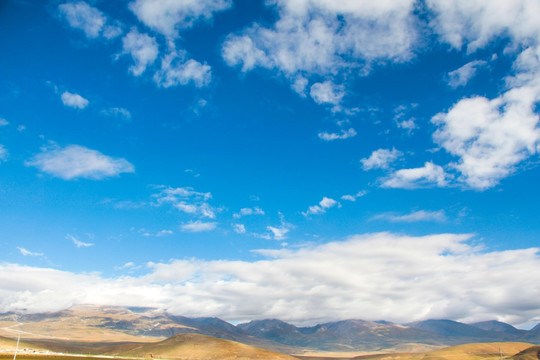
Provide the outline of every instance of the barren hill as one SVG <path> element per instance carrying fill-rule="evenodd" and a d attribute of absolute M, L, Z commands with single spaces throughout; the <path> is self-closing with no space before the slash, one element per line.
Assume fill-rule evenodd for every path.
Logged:
<path fill-rule="evenodd" d="M 263 360 L 293 360 L 293 357 L 275 352 L 231 341 L 198 334 L 179 334 L 162 341 L 151 344 L 147 344 L 122 353 L 121 356 L 128 356 L 152 358 L 183 359 L 211 360 L 215 359 L 226 360 L 240 359 Z"/>

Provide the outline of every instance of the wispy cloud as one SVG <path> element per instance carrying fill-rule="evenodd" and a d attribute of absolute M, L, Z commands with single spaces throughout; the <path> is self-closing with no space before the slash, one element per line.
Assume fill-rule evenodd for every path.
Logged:
<path fill-rule="evenodd" d="M 326 141 L 342 140 L 347 139 L 353 137 L 357 135 L 356 131 L 352 128 L 347 129 L 349 130 L 343 130 L 343 129 L 338 133 L 334 133 L 322 132 L 318 134 L 318 137 L 323 140 Z"/>
<path fill-rule="evenodd" d="M 367 193 L 367 191 L 360 191 L 353 195 L 349 195 L 349 194 L 341 196 L 341 199 L 347 201 L 355 202 L 357 198 L 365 196 Z"/>
<path fill-rule="evenodd" d="M 430 162 L 426 162 L 423 167 L 398 170 L 392 173 L 387 177 L 383 179 L 381 186 L 389 188 L 396 188 L 413 189 L 423 187 L 430 187 L 434 186 L 439 187 L 444 187 L 448 185 L 448 180 L 449 176 L 442 167 Z"/>
<path fill-rule="evenodd" d="M 302 212 L 302 214 L 306 217 L 310 215 L 316 215 L 325 213 L 327 209 L 331 208 L 335 206 L 339 206 L 339 203 L 335 200 L 331 198 L 326 197 L 322 197 L 324 198 L 318 203 L 320 204 L 316 205 L 310 206 L 306 212 Z"/>
<path fill-rule="evenodd" d="M 0 163 L 5 161 L 9 158 L 8 157 L 9 154 L 7 149 L 4 145 L 0 144 Z"/>
<path fill-rule="evenodd" d="M 221 210 L 214 207 L 207 202 L 212 196 L 210 192 L 205 193 L 196 191 L 190 187 L 184 187 L 174 188 L 161 186 L 157 188 L 160 189 L 159 193 L 152 195 L 157 200 L 155 205 L 159 206 L 165 204 L 169 204 L 182 212 L 196 216 L 205 218 L 216 219 L 216 214 Z"/>
<path fill-rule="evenodd" d="M 244 224 L 234 223 L 236 224 L 232 224 L 233 228 L 233 230 L 237 233 L 242 234 L 246 233 L 246 228 Z"/>
<path fill-rule="evenodd" d="M 119 107 L 110 107 L 112 108 L 105 109 L 101 111 L 101 113 L 107 116 L 114 117 L 127 121 L 131 120 L 132 116 L 129 110 Z"/>
<path fill-rule="evenodd" d="M 192 221 L 188 223 L 181 225 L 181 230 L 185 232 L 202 232 L 211 231 L 215 229 L 218 223 L 214 222 L 203 222 L 198 220 L 194 222 Z"/>
<path fill-rule="evenodd" d="M 67 234 L 66 237 L 66 239 L 71 240 L 73 243 L 77 248 L 86 247 L 90 247 L 95 245 L 96 244 L 90 243 L 86 243 L 82 241 L 81 241 L 74 236 L 69 234 Z"/>
<path fill-rule="evenodd" d="M 25 256 L 34 256 L 41 257 L 45 255 L 42 253 L 34 252 L 30 251 L 23 247 L 17 247 L 17 248 L 22 255 Z"/>
<path fill-rule="evenodd" d="M 448 219 L 444 210 L 432 211 L 419 210 L 406 214 L 385 213 L 373 216 L 371 220 L 386 220 L 392 222 L 404 222 L 406 223 L 432 221 L 435 222 L 444 222 Z"/>
<path fill-rule="evenodd" d="M 265 212 L 259 207 L 255 207 L 251 208 L 243 208 L 237 213 L 233 214 L 233 217 L 237 219 L 243 217 L 243 216 L 256 215 L 265 215 Z"/>
<path fill-rule="evenodd" d="M 379 169 L 388 169 L 391 164 L 403 156 L 402 152 L 393 148 L 392 150 L 384 149 L 380 149 L 372 152 L 372 154 L 367 158 L 361 159 L 360 161 L 362 164 L 364 170 Z"/>
<path fill-rule="evenodd" d="M 486 61 L 480 60 L 475 60 L 477 61 L 472 61 L 455 70 L 448 73 L 447 78 L 448 76 L 447 82 L 449 87 L 455 88 L 466 85 L 476 74 L 477 70 L 484 67 L 488 64 Z"/>
<path fill-rule="evenodd" d="M 24 164 L 28 166 L 33 166 L 44 172 L 56 177 L 66 180 L 71 180 L 79 178 L 84 178 L 100 180 L 109 177 L 117 176 L 123 173 L 132 173 L 135 171 L 133 165 L 126 160 L 121 158 L 113 158 L 105 155 L 97 151 L 78 145 L 70 145 L 62 149 L 56 145 L 48 148 L 42 148 L 42 152 L 38 154 Z"/>
<path fill-rule="evenodd" d="M 94 39 L 101 37 L 108 39 L 114 38 L 118 36 L 122 33 L 121 27 L 117 25 L 112 25 L 106 15 L 98 9 L 89 5 L 83 1 L 75 1 L 62 4 L 58 7 L 60 15 L 68 22 L 71 27 L 83 31 L 87 38 Z"/>

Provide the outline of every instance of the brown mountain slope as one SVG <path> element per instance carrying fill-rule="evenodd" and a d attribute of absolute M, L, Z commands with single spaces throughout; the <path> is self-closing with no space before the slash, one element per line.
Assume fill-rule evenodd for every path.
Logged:
<path fill-rule="evenodd" d="M 293 357 L 275 352 L 231 341 L 198 334 L 179 334 L 163 341 L 151 344 L 146 344 L 131 350 L 124 352 L 118 355 L 127 356 L 152 358 L 212 360 L 216 359 L 223 360 L 272 360 L 293 360 Z"/>
<path fill-rule="evenodd" d="M 8 338 L 0 336 L 0 350 L 2 350 L 5 352 L 14 352 L 16 348 L 17 344 L 17 339 Z M 19 345 L 19 349 L 20 351 L 27 350 L 33 350 L 40 351 L 45 350 L 41 347 L 37 346 L 33 344 L 30 344 L 23 341 L 20 341 Z"/>
<path fill-rule="evenodd" d="M 493 359 L 499 359 L 502 352 L 503 358 L 510 358 L 514 355 L 519 353 L 524 350 L 530 348 L 533 344 L 512 342 L 504 342 L 502 343 L 476 343 L 454 346 L 424 353 L 402 353 L 367 356 L 362 356 L 353 358 L 357 360 L 470 360 Z M 525 358 L 520 360 L 530 360 Z M 537 358 L 533 360 L 539 360 Z"/>
<path fill-rule="evenodd" d="M 540 359 L 540 346 L 535 346 L 528 348 L 513 356 L 512 357 L 513 360 L 536 360 Z"/>

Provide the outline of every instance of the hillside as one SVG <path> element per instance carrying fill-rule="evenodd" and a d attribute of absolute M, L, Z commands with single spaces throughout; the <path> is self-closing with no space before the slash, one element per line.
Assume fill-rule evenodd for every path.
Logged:
<path fill-rule="evenodd" d="M 99 306 L 83 305 L 56 312 L 36 314 L 0 314 L 0 335 L 13 339 L 20 334 L 23 341 L 55 351 L 64 351 L 97 354 L 107 352 L 108 347 L 122 346 L 129 350 L 135 344 L 157 342 L 178 334 L 200 334 L 237 342 L 282 353 L 295 354 L 319 352 L 410 352 L 468 343 L 503 342 L 523 342 L 540 344 L 540 326 L 528 331 L 516 329 L 511 325 L 496 321 L 467 324 L 449 320 L 428 320 L 401 325 L 386 321 L 346 320 L 324 323 L 307 327 L 298 327 L 278 319 L 258 320 L 236 325 L 213 317 L 196 318 L 174 315 L 153 308 L 133 308 L 114 306 Z"/>
<path fill-rule="evenodd" d="M 193 334 L 179 334 L 163 341 L 151 344 L 142 345 L 134 349 L 124 352 L 118 355 L 126 356 L 174 359 L 188 359 L 207 360 L 218 359 L 222 360 L 237 359 L 268 360 L 272 359 L 277 360 L 293 360 L 293 357 L 275 352 L 227 340 L 219 339 L 205 335 Z"/>
<path fill-rule="evenodd" d="M 536 360 L 540 359 L 540 346 L 533 346 L 526 349 L 511 357 L 511 359 L 516 360 Z"/>

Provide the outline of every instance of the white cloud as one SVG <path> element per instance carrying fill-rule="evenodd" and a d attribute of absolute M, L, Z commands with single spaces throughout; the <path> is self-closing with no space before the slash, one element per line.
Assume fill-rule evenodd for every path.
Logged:
<path fill-rule="evenodd" d="M 107 116 L 116 117 L 127 121 L 131 120 L 132 115 L 131 114 L 127 109 L 119 107 L 110 107 L 112 108 L 105 109 L 101 111 L 101 113 Z"/>
<path fill-rule="evenodd" d="M 74 236 L 69 234 L 67 234 L 66 237 L 66 239 L 71 240 L 73 243 L 77 248 L 84 247 L 90 247 L 95 245 L 92 243 L 86 243 L 81 241 Z"/>
<path fill-rule="evenodd" d="M 411 49 L 416 39 L 416 31 L 413 25 L 414 0 L 393 0 L 381 2 L 367 1 L 347 1 L 319 0 L 301 1 L 278 0 L 267 3 L 270 6 L 275 6 L 279 13 L 279 20 L 269 29 L 256 24 L 239 34 L 228 37 L 223 46 L 222 53 L 225 60 L 230 66 L 241 66 L 243 71 L 251 70 L 256 66 L 278 70 L 293 82 L 297 79 L 297 75 L 306 74 L 332 75 L 353 66 L 367 72 L 373 61 L 403 61 L 409 59 L 412 55 Z"/>
<path fill-rule="evenodd" d="M 246 228 L 244 224 L 235 223 L 237 224 L 233 224 L 233 228 L 236 233 L 242 234 L 246 233 Z"/>
<path fill-rule="evenodd" d="M 64 148 L 55 147 L 49 148 L 43 148 L 41 152 L 25 163 L 28 166 L 33 166 L 44 172 L 56 177 L 66 180 L 70 180 L 78 178 L 101 179 L 118 175 L 122 173 L 132 173 L 135 171 L 133 165 L 124 159 L 120 158 L 113 158 L 105 155 L 95 150 L 89 149 L 79 145 L 70 145 Z"/>
<path fill-rule="evenodd" d="M 173 234 L 173 231 L 164 229 L 165 230 L 161 230 L 156 233 L 152 233 L 141 230 L 143 233 L 142 235 L 146 237 L 161 237 L 168 236 Z"/>
<path fill-rule="evenodd" d="M 2 118 L 0 118 L 0 127 L 6 126 L 10 124 L 9 123 L 6 119 Z"/>
<path fill-rule="evenodd" d="M 316 83 L 311 86 L 310 95 L 317 104 L 331 104 L 336 106 L 340 104 L 345 94 L 343 85 L 337 85 L 330 81 L 326 81 L 321 83 Z"/>
<path fill-rule="evenodd" d="M 356 136 L 357 135 L 356 131 L 352 128 L 347 129 L 349 130 L 343 130 L 343 129 L 338 133 L 334 133 L 322 132 L 318 134 L 318 137 L 323 140 L 326 141 L 341 140 Z"/>
<path fill-rule="evenodd" d="M 155 38 L 148 35 L 140 33 L 134 28 L 122 38 L 123 46 L 123 50 L 122 54 L 129 54 L 135 63 L 130 67 L 129 70 L 134 76 L 139 76 L 146 70 L 147 66 L 153 64 L 159 54 L 158 45 Z"/>
<path fill-rule="evenodd" d="M 281 226 L 279 227 L 267 226 L 267 230 L 269 230 L 272 234 L 274 239 L 277 240 L 283 240 L 287 238 L 287 234 L 291 231 L 288 227 Z"/>
<path fill-rule="evenodd" d="M 408 214 L 400 215 L 395 214 L 391 213 L 382 214 L 374 216 L 372 219 L 379 220 L 379 219 L 386 220 L 393 222 L 404 222 L 409 223 L 426 221 L 443 222 L 447 220 L 446 214 L 444 210 L 435 211 L 431 211 L 419 210 L 420 211 L 415 211 Z"/>
<path fill-rule="evenodd" d="M 349 194 L 341 196 L 341 199 L 347 201 L 355 202 L 357 198 L 364 196 L 367 194 L 367 191 L 360 191 L 354 195 L 349 195 Z"/>
<path fill-rule="evenodd" d="M 392 150 L 382 149 L 377 150 L 372 153 L 369 158 L 365 158 L 360 160 L 363 166 L 363 170 L 380 169 L 388 169 L 391 163 L 395 162 L 398 159 L 403 156 L 403 153 L 393 148 Z"/>
<path fill-rule="evenodd" d="M 36 256 L 41 257 L 45 255 L 42 253 L 32 252 L 22 247 L 17 247 L 17 248 L 22 255 L 25 256 Z"/>
<path fill-rule="evenodd" d="M 388 176 L 381 185 L 382 187 L 395 188 L 402 188 L 409 189 L 434 186 L 443 187 L 448 185 L 448 176 L 443 168 L 430 162 L 426 162 L 423 167 L 397 170 Z"/>
<path fill-rule="evenodd" d="M 537 43 L 540 32 L 540 26 L 535 16 L 540 12 L 540 4 L 533 0 L 515 0 L 510 2 L 502 0 L 491 1 L 471 0 L 449 0 L 445 1 L 433 0 L 428 0 L 427 4 L 434 14 L 431 25 L 442 39 L 458 49 L 465 45 L 469 52 L 473 52 L 487 44 L 497 36 L 502 35 L 509 35 L 514 42 L 525 42 L 534 39 Z"/>
<path fill-rule="evenodd" d="M 232 0 L 188 0 L 182 1 L 160 0 L 135 0 L 129 4 L 129 7 L 143 24 L 168 37 L 174 37 L 178 36 L 178 31 L 187 28 L 192 27 L 195 22 L 199 20 L 208 20 L 212 18 L 214 13 L 228 9 L 232 6 Z"/>
<path fill-rule="evenodd" d="M 214 222 L 206 222 L 196 221 L 194 222 L 190 222 L 186 224 L 181 225 L 181 230 L 185 232 L 202 232 L 211 231 L 215 229 L 218 223 Z"/>
<path fill-rule="evenodd" d="M 187 58 L 187 52 L 176 50 L 173 42 L 169 42 L 169 46 L 170 50 L 168 54 L 162 57 L 161 62 L 161 67 L 154 75 L 154 81 L 158 85 L 166 88 L 180 84 L 185 85 L 192 83 L 197 87 L 202 87 L 208 85 L 211 80 L 211 68 L 206 64 L 202 64 L 196 60 Z"/>
<path fill-rule="evenodd" d="M 450 87 L 455 88 L 466 85 L 469 81 L 471 79 L 475 76 L 478 69 L 487 65 L 487 62 L 482 60 L 475 60 L 477 61 L 472 61 L 455 70 L 448 73 L 448 80 L 447 82 Z"/>
<path fill-rule="evenodd" d="M 418 237 L 381 233 L 350 237 L 346 240 L 293 250 L 266 252 L 270 257 L 259 261 L 236 261 L 172 260 L 166 263 L 148 263 L 148 274 L 140 276 L 105 277 L 99 274 L 77 274 L 54 269 L 31 267 L 5 263 L 0 265 L 0 313 L 24 309 L 30 312 L 59 310 L 75 304 L 101 304 L 112 305 L 153 306 L 186 316 L 216 316 L 231 321 L 272 318 L 312 324 L 339 319 L 356 318 L 371 320 L 385 319 L 399 323 L 431 318 L 446 318 L 470 322 L 491 318 L 500 318 L 517 325 L 538 317 L 540 304 L 530 300 L 540 298 L 540 271 L 540 249 L 487 250 L 481 246 L 472 246 L 471 235 L 443 234 Z"/>
<path fill-rule="evenodd" d="M 323 199 L 318 203 L 320 204 L 316 205 L 310 206 L 306 212 L 301 213 L 305 216 L 321 214 L 325 213 L 327 208 L 328 209 L 340 204 L 335 200 L 327 197 L 323 197 Z"/>
<path fill-rule="evenodd" d="M 473 52 L 483 47 L 498 36 L 503 36 L 510 41 L 507 47 L 507 53 L 511 55 L 517 53 L 518 49 L 523 49 L 514 62 L 515 75 L 506 78 L 507 89 L 500 95 L 492 99 L 481 97 L 474 97 L 462 99 L 447 112 L 438 114 L 431 121 L 440 127 L 433 135 L 434 141 L 459 160 L 448 165 L 460 173 L 458 180 L 470 188 L 482 190 L 495 186 L 502 179 L 513 173 L 521 162 L 538 153 L 540 140 L 538 125 L 539 118 L 535 110 L 540 98 L 540 25 L 536 15 L 540 10 L 540 2 L 527 0 L 505 1 L 471 1 L 461 0 L 437 1 L 431 0 L 427 2 L 434 11 L 432 25 L 442 39 L 456 48 L 467 47 L 468 52 Z"/>
<path fill-rule="evenodd" d="M 446 113 L 440 113 L 431 120 L 440 127 L 433 135 L 434 140 L 446 150 L 460 159 L 450 165 L 461 173 L 459 180 L 471 188 L 481 190 L 495 186 L 500 180 L 513 172 L 516 165 L 528 157 L 538 153 L 538 146 L 540 142 L 540 130 L 538 126 L 539 117 L 535 112 L 535 105 L 540 99 L 540 80 L 537 84 L 533 84 L 510 90 L 499 97 L 492 100 L 482 97 L 469 98 L 461 100 Z"/>
<path fill-rule="evenodd" d="M 418 127 L 416 123 L 416 119 L 408 114 L 410 111 L 418 106 L 418 104 L 414 103 L 413 104 L 403 105 L 398 106 L 394 110 L 394 120 L 398 128 L 405 129 L 410 134 Z"/>
<path fill-rule="evenodd" d="M 210 192 L 204 193 L 195 191 L 193 188 L 187 187 L 174 188 L 161 186 L 159 193 L 152 195 L 157 201 L 156 205 L 159 206 L 166 203 L 170 204 L 177 209 L 182 212 L 196 216 L 214 219 L 219 209 L 216 209 L 207 202 L 212 196 Z"/>
<path fill-rule="evenodd" d="M 237 213 L 233 214 L 233 217 L 238 219 L 244 216 L 255 215 L 265 215 L 265 212 L 259 207 L 254 207 L 252 208 L 243 208 Z"/>
<path fill-rule="evenodd" d="M 4 145 L 0 144 L 0 162 L 6 161 L 7 159 L 9 154 L 8 151 Z"/>
<path fill-rule="evenodd" d="M 77 94 L 71 93 L 67 91 L 66 91 L 61 95 L 61 99 L 64 105 L 67 106 L 80 109 L 83 109 L 88 106 L 89 102 L 88 100 L 84 98 Z"/>
<path fill-rule="evenodd" d="M 120 27 L 107 24 L 108 20 L 106 15 L 96 8 L 89 5 L 83 1 L 79 1 L 75 2 L 69 2 L 59 5 L 59 12 L 67 21 L 72 28 L 75 28 L 83 31 L 87 37 L 93 39 L 102 36 L 108 39 L 113 38 L 121 34 L 122 31 Z"/>

